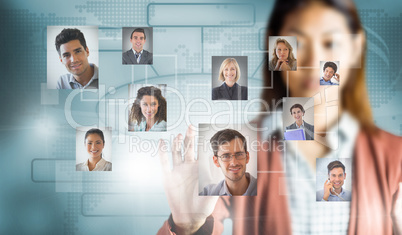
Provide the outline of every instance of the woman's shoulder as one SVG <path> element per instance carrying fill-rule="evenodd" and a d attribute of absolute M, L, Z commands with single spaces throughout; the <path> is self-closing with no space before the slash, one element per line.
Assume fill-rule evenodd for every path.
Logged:
<path fill-rule="evenodd" d="M 76 164 L 76 171 L 85 171 L 87 168 L 86 162 L 84 162 Z"/>
<path fill-rule="evenodd" d="M 372 143 L 375 144 L 387 146 L 392 145 L 400 145 L 402 142 L 402 137 L 400 136 L 395 135 L 379 128 L 378 127 L 374 127 L 372 131 L 361 130 L 360 132 L 360 136 L 374 140 L 376 140 L 376 143 Z M 400 147 L 401 147 L 402 150 L 402 144 Z"/>
<path fill-rule="evenodd" d="M 112 171 L 112 163 L 108 161 L 105 160 L 105 171 Z"/>
<path fill-rule="evenodd" d="M 133 131 L 143 131 L 145 130 L 146 122 L 147 121 L 143 120 L 139 123 L 135 122 L 133 126 Z"/>
<path fill-rule="evenodd" d="M 151 129 L 150 131 L 166 131 L 167 126 L 167 122 L 163 120 L 159 121 L 159 122 L 154 124 L 154 125 Z"/>
<path fill-rule="evenodd" d="M 219 91 L 219 89 L 223 86 L 223 82 L 222 84 L 218 86 L 213 88 L 212 91 L 214 92 L 215 91 Z"/>
<path fill-rule="evenodd" d="M 294 124 L 293 122 L 291 125 L 290 123 L 290 125 L 285 127 L 286 130 L 291 129 L 296 129 L 295 125 Z"/>
<path fill-rule="evenodd" d="M 314 128 L 314 125 L 310 124 L 305 121 L 304 122 L 305 126 L 310 128 Z"/>
<path fill-rule="evenodd" d="M 372 131 L 367 131 L 363 129 L 360 132 L 357 139 L 357 147 L 361 150 L 367 150 L 375 153 L 375 155 L 390 156 L 395 160 L 399 159 L 402 163 L 402 136 L 397 136 L 379 128 L 375 127 Z"/>
<path fill-rule="evenodd" d="M 355 146 L 355 155 L 354 164 L 359 167 L 355 167 L 355 175 L 361 174 L 365 176 L 364 181 L 368 182 L 372 185 L 382 185 L 385 181 L 387 186 L 383 188 L 389 191 L 389 195 L 393 195 L 399 188 L 400 180 L 402 177 L 402 137 L 394 135 L 385 131 L 375 127 L 375 131 L 368 131 L 362 128 L 357 138 Z"/>
<path fill-rule="evenodd" d="M 163 126 L 166 127 L 167 123 L 165 120 L 162 120 L 156 124 L 159 126 Z"/>
<path fill-rule="evenodd" d="M 221 94 L 220 90 L 223 84 L 217 87 L 214 87 L 212 90 L 212 100 L 217 100 L 221 98 Z"/>

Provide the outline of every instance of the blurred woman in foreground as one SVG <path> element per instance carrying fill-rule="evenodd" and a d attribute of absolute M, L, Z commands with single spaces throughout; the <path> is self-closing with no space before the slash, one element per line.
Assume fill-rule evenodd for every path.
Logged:
<path fill-rule="evenodd" d="M 174 231 L 178 234 L 219 234 L 223 232 L 223 219 L 232 218 L 234 234 L 401 234 L 401 225 L 402 139 L 376 128 L 373 122 L 365 84 L 364 68 L 365 48 L 365 36 L 354 5 L 351 1 L 341 0 L 311 1 L 313 0 L 285 1 L 278 0 L 275 5 L 268 26 L 267 36 L 298 36 L 298 72 L 274 72 L 271 80 L 271 72 L 265 67 L 265 87 L 274 87 L 268 91 L 264 90 L 262 97 L 269 105 L 280 103 L 287 94 L 288 87 L 290 97 L 315 97 L 314 113 L 315 140 L 298 143 L 286 143 L 286 148 L 276 148 L 281 138 L 271 138 L 280 134 L 276 129 L 261 133 L 260 139 L 270 139 L 268 151 L 259 150 L 258 161 L 258 191 L 256 197 L 228 198 L 198 198 L 192 196 L 197 189 L 197 177 L 191 176 L 191 166 L 196 169 L 197 163 L 192 152 L 193 144 L 187 144 L 192 141 L 194 135 L 190 127 L 184 141 L 185 163 L 181 163 L 180 147 L 177 147 L 184 137 L 178 135 L 173 144 L 173 172 L 169 168 L 167 153 L 163 151 L 164 143 L 160 142 L 160 155 L 162 164 L 165 169 L 165 189 L 172 215 L 159 231 L 162 235 Z M 353 158 L 352 199 L 350 203 L 322 204 L 314 202 L 315 170 L 316 157 L 340 158 Z M 319 73 L 319 60 L 340 61 L 342 65 L 343 80 L 339 87 L 321 88 L 316 78 Z M 274 113 L 260 121 L 261 127 L 278 125 Z M 264 107 L 262 111 L 278 111 Z M 341 52 L 337 58 L 334 52 Z M 337 109 L 329 108 L 338 105 Z M 338 140 L 338 145 L 332 143 Z"/>

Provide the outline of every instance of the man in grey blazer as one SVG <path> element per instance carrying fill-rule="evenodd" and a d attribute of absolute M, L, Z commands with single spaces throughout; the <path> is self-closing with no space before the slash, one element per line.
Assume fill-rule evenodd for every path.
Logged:
<path fill-rule="evenodd" d="M 295 122 L 285 128 L 286 130 L 297 129 L 303 128 L 304 130 L 306 140 L 314 140 L 314 126 L 304 121 L 303 119 L 305 112 L 305 111 L 302 105 L 300 104 L 295 104 L 290 108 L 290 112 L 293 117 L 295 120 Z"/>
<path fill-rule="evenodd" d="M 143 49 L 143 47 L 146 41 L 146 36 L 145 32 L 143 28 L 136 28 L 131 34 L 130 39 L 131 45 L 132 43 L 132 48 L 129 50 L 123 53 L 122 62 L 124 64 L 153 64 L 153 54 L 150 52 Z"/>

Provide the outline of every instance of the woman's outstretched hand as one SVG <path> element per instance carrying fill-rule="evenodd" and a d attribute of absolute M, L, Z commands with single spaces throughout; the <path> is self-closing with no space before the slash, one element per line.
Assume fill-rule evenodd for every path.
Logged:
<path fill-rule="evenodd" d="M 212 214 L 218 199 L 218 196 L 198 196 L 198 162 L 194 157 L 194 134 L 193 127 L 189 126 L 183 143 L 183 136 L 180 134 L 176 136 L 171 146 L 173 163 L 173 169 L 170 168 L 169 163 L 169 156 L 166 143 L 162 140 L 159 141 L 158 151 L 163 170 L 164 180 L 164 187 L 165 191 L 171 211 L 173 220 L 175 225 L 175 232 L 178 234 L 194 234 L 205 222 L 207 217 Z M 182 161 L 182 153 L 184 156 L 184 161 Z"/>

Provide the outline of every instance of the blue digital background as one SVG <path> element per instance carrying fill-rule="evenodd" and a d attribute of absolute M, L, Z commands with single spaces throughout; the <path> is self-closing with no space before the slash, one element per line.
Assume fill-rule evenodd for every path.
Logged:
<path fill-rule="evenodd" d="M 197 98 L 210 100 L 211 56 L 232 55 L 248 55 L 249 99 L 258 98 L 262 86 L 261 69 L 265 27 L 272 5 L 271 1 L 236 4 L 241 2 L 222 1 L 217 5 L 181 5 L 143 0 L 139 1 L 58 1 L 38 0 L 34 1 L 6 0 L 1 3 L 0 16 L 2 28 L 0 36 L 2 82 L 0 95 L 1 99 L 0 186 L 0 234 L 154 234 L 168 217 L 170 212 L 163 190 L 159 162 L 152 148 L 142 153 L 129 148 L 137 145 L 139 139 L 152 145 L 159 138 L 170 139 L 172 134 L 183 133 L 188 123 L 179 116 L 186 111 L 174 94 L 166 95 L 169 102 L 168 121 L 180 123 L 165 134 L 136 135 L 124 132 L 123 122 L 125 110 L 121 111 L 115 103 L 127 100 L 128 84 L 134 83 L 165 84 L 180 91 L 188 105 Z M 402 3 L 389 0 L 379 1 L 356 1 L 361 18 L 367 33 L 368 56 L 366 61 L 367 83 L 375 121 L 378 126 L 396 135 L 402 135 L 402 114 L 400 102 L 402 98 L 402 44 Z M 46 90 L 46 29 L 47 25 L 99 25 L 100 59 L 99 63 L 101 88 L 98 93 Z M 100 172 L 89 174 L 75 172 L 75 129 L 77 125 L 111 126 L 115 130 L 113 136 L 114 171 L 110 173 Z M 154 26 L 154 66 L 121 66 L 121 27 Z M 185 11 L 190 21 L 171 18 L 175 13 L 172 9 L 178 12 Z M 209 116 L 197 116 L 189 120 L 194 123 L 211 121 Z M 228 103 L 215 103 L 211 113 L 228 108 Z M 244 109 L 247 103 L 233 104 L 233 113 Z M 194 105 L 190 111 L 204 111 L 204 106 Z M 221 16 L 242 15 L 226 21 Z M 234 123 L 242 121 L 240 117 L 234 116 Z M 228 220 L 225 232 L 231 234 Z M 258 111 L 259 105 L 254 105 L 251 110 Z M 71 123 L 70 114 L 75 123 Z"/>

